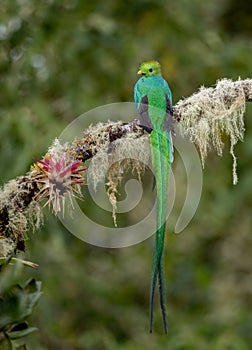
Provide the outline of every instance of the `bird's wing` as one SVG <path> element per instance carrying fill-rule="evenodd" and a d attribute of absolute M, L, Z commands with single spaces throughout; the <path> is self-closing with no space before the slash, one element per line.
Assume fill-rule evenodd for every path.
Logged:
<path fill-rule="evenodd" d="M 166 95 L 166 117 L 164 123 L 164 130 L 168 131 L 168 132 L 172 131 L 173 118 L 173 114 L 172 105 L 169 97 L 167 93 Z"/>
<path fill-rule="evenodd" d="M 148 96 L 146 95 L 141 98 L 141 99 L 138 111 L 140 125 L 149 133 L 153 130 L 153 126 L 150 119 L 148 111 Z"/>

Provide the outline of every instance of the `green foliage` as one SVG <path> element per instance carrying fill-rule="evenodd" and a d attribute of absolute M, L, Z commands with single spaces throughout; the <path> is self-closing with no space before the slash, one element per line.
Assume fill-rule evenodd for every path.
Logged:
<path fill-rule="evenodd" d="M 1 263 L 0 298 L 0 349 L 21 350 L 26 349 L 25 345 L 20 345 L 22 346 L 15 345 L 15 340 L 22 338 L 37 330 L 35 327 L 30 327 L 26 320 L 28 316 L 30 316 L 41 295 L 41 282 L 37 282 L 34 278 L 27 281 L 21 285 L 16 283 L 16 270 L 20 268 L 17 266 L 9 266 L 11 259 Z"/>
<path fill-rule="evenodd" d="M 239 184 L 233 188 L 230 169 L 232 161 L 226 146 L 223 158 L 217 158 L 215 154 L 206 159 L 203 192 L 199 208 L 192 222 L 181 235 L 173 235 L 172 231 L 186 192 L 186 181 L 183 176 L 183 166 L 175 153 L 174 173 L 180 186 L 177 190 L 178 200 L 167 224 L 171 231 L 166 242 L 167 310 L 170 330 L 167 338 L 160 334 L 161 318 L 156 317 L 152 337 L 148 333 L 149 282 L 152 260 L 152 242 L 149 240 L 137 246 L 118 250 L 107 250 L 87 245 L 69 234 L 52 215 L 46 212 L 45 228 L 30 237 L 26 257 L 39 263 L 40 267 L 37 271 L 17 271 L 15 286 L 24 274 L 28 280 L 32 276 L 43 281 L 44 293 L 31 322 L 40 329 L 26 340 L 27 348 L 39 350 L 152 349 L 187 350 L 191 349 L 210 350 L 249 350 L 252 342 L 251 229 L 252 190 L 251 183 L 252 126 L 251 107 L 247 103 L 245 139 L 237 148 Z M 1 83 L 0 106 L 0 160 L 1 183 L 24 173 L 35 159 L 39 159 L 53 139 L 78 115 L 106 103 L 133 100 L 133 86 L 137 79 L 136 71 L 139 63 L 147 59 L 157 59 L 161 61 L 164 76 L 172 88 L 175 103 L 183 96 L 187 96 L 203 85 L 208 86 L 225 77 L 233 79 L 251 77 L 252 46 L 251 42 L 249 2 L 228 0 L 223 1 L 187 0 L 168 1 L 158 0 L 93 1 L 63 0 L 2 0 L 0 19 L 0 79 Z M 111 214 L 101 210 L 97 216 L 97 209 L 91 198 L 85 194 L 85 213 L 95 219 L 99 215 L 105 225 L 112 225 Z M 137 221 L 144 209 L 118 217 L 118 223 L 124 226 Z M 146 172 L 145 191 L 151 192 L 151 179 Z M 149 206 L 146 200 L 141 207 Z M 10 346 L 7 338 L 5 347 Z"/>

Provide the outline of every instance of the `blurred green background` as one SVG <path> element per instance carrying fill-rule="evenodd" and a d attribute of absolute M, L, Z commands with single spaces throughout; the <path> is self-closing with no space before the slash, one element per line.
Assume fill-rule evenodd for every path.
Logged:
<path fill-rule="evenodd" d="M 42 280 L 44 293 L 32 317 L 32 323 L 40 330 L 27 338 L 28 349 L 45 350 L 53 349 L 70 350 L 134 349 L 205 350 L 251 350 L 252 338 L 252 218 L 251 214 L 252 204 L 252 108 L 247 103 L 245 142 L 237 146 L 239 183 L 234 188 L 231 175 L 232 160 L 226 146 L 223 159 L 211 153 L 206 163 L 201 201 L 196 214 L 189 226 L 179 235 L 173 234 L 173 225 L 179 213 L 175 211 L 171 215 L 166 247 L 167 305 L 170 330 L 168 336 L 164 336 L 158 303 L 155 308 L 154 334 L 148 335 L 149 289 L 152 261 L 153 238 L 133 247 L 116 250 L 100 248 L 86 244 L 71 235 L 48 210 L 45 214 L 45 225 L 40 231 L 30 235 L 25 256 L 40 265 L 38 271 L 25 270 L 20 279 L 32 276 Z M 137 79 L 136 72 L 140 61 L 152 58 L 159 59 L 163 67 L 163 74 L 172 88 L 175 104 L 180 98 L 188 96 L 202 85 L 209 86 L 224 77 L 235 79 L 251 77 L 252 37 L 252 3 L 246 0 L 211 0 L 180 0 L 174 1 L 152 0 L 91 0 L 42 0 L 0 0 L 0 80 L 1 84 L 0 105 L 1 126 L 0 131 L 1 143 L 0 148 L 1 186 L 10 179 L 25 173 L 33 161 L 43 155 L 52 141 L 78 115 L 103 104 L 133 100 L 133 87 Z"/>

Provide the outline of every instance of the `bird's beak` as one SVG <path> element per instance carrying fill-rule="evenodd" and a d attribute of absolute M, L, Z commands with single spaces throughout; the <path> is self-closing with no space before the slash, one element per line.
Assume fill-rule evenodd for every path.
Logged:
<path fill-rule="evenodd" d="M 142 75 L 142 71 L 140 69 L 137 73 L 138 75 Z"/>

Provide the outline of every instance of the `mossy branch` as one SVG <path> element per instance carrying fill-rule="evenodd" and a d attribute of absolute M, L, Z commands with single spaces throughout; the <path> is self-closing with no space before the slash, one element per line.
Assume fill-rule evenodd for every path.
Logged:
<path fill-rule="evenodd" d="M 224 145 L 221 137 L 224 132 L 230 137 L 230 152 L 233 158 L 233 181 L 235 185 L 238 181 L 236 171 L 236 158 L 234 154 L 234 146 L 239 140 L 243 140 L 244 130 L 245 132 L 244 124 L 245 102 L 252 102 L 252 79 L 234 81 L 227 79 L 223 79 L 218 81 L 215 88 L 208 88 L 202 87 L 198 92 L 187 98 L 178 102 L 174 109 L 174 118 L 179 124 L 179 130 L 181 134 L 188 135 L 191 141 L 195 143 L 199 150 L 201 155 L 203 167 L 208 151 L 212 148 L 216 150 L 217 154 L 221 156 Z"/>
<path fill-rule="evenodd" d="M 94 164 L 104 163 L 104 159 L 112 164 L 116 154 L 124 157 L 117 166 L 113 165 L 112 169 L 105 175 L 103 171 L 109 167 L 103 167 L 101 171 L 95 170 L 94 185 L 104 176 L 108 177 L 108 195 L 115 210 L 116 204 L 116 188 L 121 179 L 120 166 L 133 166 L 140 174 L 142 170 L 141 165 L 136 162 L 134 155 L 141 153 L 146 156 L 146 164 L 150 161 L 148 152 L 143 151 L 148 147 L 148 134 L 139 126 L 137 118 L 129 123 L 115 122 L 100 123 L 83 131 L 83 137 L 75 140 L 70 144 L 62 145 L 57 139 L 52 145 L 43 159 L 34 164 L 28 173 L 8 182 L 0 191 L 0 256 L 6 256 L 14 251 L 24 251 L 27 231 L 31 228 L 35 229 L 39 227 L 42 221 L 42 201 L 52 206 L 55 214 L 64 209 L 64 201 L 66 196 L 71 196 L 78 192 L 79 186 L 83 183 L 83 165 L 88 159 L 93 158 L 98 160 Z M 244 122 L 245 102 L 252 102 L 252 79 L 233 81 L 224 79 L 217 82 L 216 87 L 212 88 L 202 88 L 196 93 L 189 97 L 179 101 L 174 107 L 174 122 L 179 125 L 178 132 L 189 137 L 196 145 L 200 152 L 203 164 L 208 151 L 212 148 L 216 149 L 218 155 L 222 155 L 223 143 L 220 136 L 224 133 L 229 135 L 231 144 L 230 151 L 234 159 L 233 174 L 235 184 L 237 181 L 236 170 L 236 160 L 233 149 L 238 140 L 242 140 L 244 132 Z"/>

